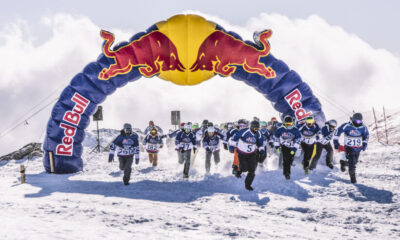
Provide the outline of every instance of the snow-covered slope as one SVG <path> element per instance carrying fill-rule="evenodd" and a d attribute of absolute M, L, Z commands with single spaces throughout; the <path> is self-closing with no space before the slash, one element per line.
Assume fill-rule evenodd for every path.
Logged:
<path fill-rule="evenodd" d="M 182 180 L 183 165 L 179 165 L 175 153 L 164 148 L 160 155 L 158 167 L 151 167 L 146 155 L 142 153 L 140 164 L 134 166 L 131 183 L 128 187 L 122 184 L 122 173 L 118 169 L 117 162 L 107 163 L 108 153 L 90 153 L 94 146 L 93 135 L 88 134 L 84 157 L 85 164 L 84 171 L 76 174 L 52 175 L 44 172 L 41 159 L 0 162 L 0 239 L 185 239 L 400 239 L 400 148 L 393 146 L 387 146 L 371 143 L 367 152 L 362 153 L 358 167 L 358 185 L 350 184 L 347 173 L 339 172 L 336 166 L 333 172 L 323 165 L 319 165 L 316 171 L 306 177 L 301 169 L 299 159 L 293 168 L 292 179 L 288 181 L 284 179 L 281 170 L 277 169 L 276 157 L 270 157 L 264 167 L 258 168 L 254 183 L 255 191 L 251 192 L 244 190 L 244 179 L 237 179 L 230 174 L 232 156 L 226 151 L 222 150 L 222 161 L 217 169 L 213 169 L 211 175 L 204 175 L 204 152 L 200 153 L 191 171 L 189 180 Z M 19 166 L 22 162 L 27 166 L 27 184 L 19 184 Z M 108 131 L 103 144 L 108 143 L 116 132 Z"/>

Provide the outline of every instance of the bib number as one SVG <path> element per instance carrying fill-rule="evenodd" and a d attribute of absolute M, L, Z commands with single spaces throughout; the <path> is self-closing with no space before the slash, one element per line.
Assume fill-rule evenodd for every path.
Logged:
<path fill-rule="evenodd" d="M 362 145 L 362 140 L 359 138 L 347 138 L 346 143 L 347 146 L 354 147 L 361 147 Z"/>

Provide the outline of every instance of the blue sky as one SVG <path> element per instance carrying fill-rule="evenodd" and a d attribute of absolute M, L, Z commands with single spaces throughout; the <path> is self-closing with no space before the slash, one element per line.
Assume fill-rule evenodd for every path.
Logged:
<path fill-rule="evenodd" d="M 311 15 L 316 14 L 326 20 L 329 24 L 341 26 L 344 30 L 355 34 L 370 44 L 374 48 L 384 48 L 399 56 L 400 52 L 400 32 L 398 24 L 400 23 L 400 1 L 394 0 L 375 1 L 371 0 L 338 0 L 332 1 L 310 0 L 283 0 L 275 1 L 265 0 L 243 1 L 221 0 L 205 0 L 197 1 L 181 0 L 156 1 L 152 0 L 142 1 L 123 0 L 119 1 L 107 1 L 103 0 L 93 1 L 71 0 L 41 0 L 33 1 L 25 0 L 21 1 L 17 0 L 0 5 L 0 26 L 21 19 L 28 20 L 34 30 L 43 31 L 38 23 L 43 15 L 61 12 L 88 16 L 96 25 L 106 29 L 113 28 L 143 30 L 154 23 L 186 10 L 198 10 L 204 13 L 217 16 L 237 25 L 244 25 L 251 17 L 256 17 L 261 13 L 278 13 L 293 18 L 305 18 Z"/>

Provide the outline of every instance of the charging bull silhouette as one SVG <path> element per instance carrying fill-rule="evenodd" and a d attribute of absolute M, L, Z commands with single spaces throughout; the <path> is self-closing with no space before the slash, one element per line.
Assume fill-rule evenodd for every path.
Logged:
<path fill-rule="evenodd" d="M 184 71 L 185 68 L 179 59 L 177 49 L 172 41 L 165 35 L 159 31 L 153 31 L 143 36 L 139 39 L 131 42 L 127 45 L 112 52 L 110 48 L 115 39 L 114 35 L 112 33 L 102 30 L 101 32 L 101 36 L 105 41 L 103 51 L 106 56 L 110 58 L 114 58 L 115 63 L 109 66 L 109 68 L 104 68 L 99 74 L 98 78 L 102 80 L 107 80 L 119 74 L 125 74 L 130 72 L 132 68 L 139 66 L 139 70 L 141 74 L 147 77 L 151 77 L 158 73 L 161 71 L 166 71 L 173 70 Z"/>
<path fill-rule="evenodd" d="M 258 34 L 255 38 L 255 42 L 260 43 L 263 47 L 262 51 L 240 40 L 236 39 L 232 36 L 222 31 L 217 30 L 208 36 L 201 45 L 198 52 L 197 59 L 190 69 L 193 72 L 199 70 L 213 71 L 224 76 L 228 76 L 233 73 L 236 69 L 235 65 L 241 65 L 248 72 L 253 73 L 257 73 L 267 78 L 272 78 L 276 77 L 276 73 L 271 67 L 267 67 L 263 64 L 259 62 L 260 58 L 268 55 L 270 51 L 270 46 L 267 39 L 272 35 L 272 30 L 266 30 Z"/>

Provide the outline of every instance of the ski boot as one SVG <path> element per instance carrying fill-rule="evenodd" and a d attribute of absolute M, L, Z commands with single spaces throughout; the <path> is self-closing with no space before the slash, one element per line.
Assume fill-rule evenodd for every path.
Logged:
<path fill-rule="evenodd" d="M 340 170 L 343 172 L 347 171 L 346 170 L 347 162 L 343 160 L 340 160 Z"/>
<path fill-rule="evenodd" d="M 357 183 L 355 169 L 349 169 L 349 172 L 351 183 L 355 184 Z"/>
<path fill-rule="evenodd" d="M 307 166 L 305 166 L 305 162 L 302 162 L 303 168 L 305 175 L 308 175 L 309 173 L 309 167 Z"/>
<path fill-rule="evenodd" d="M 326 165 L 331 169 L 335 168 L 333 167 L 335 166 L 331 163 L 333 162 L 327 162 Z"/>

